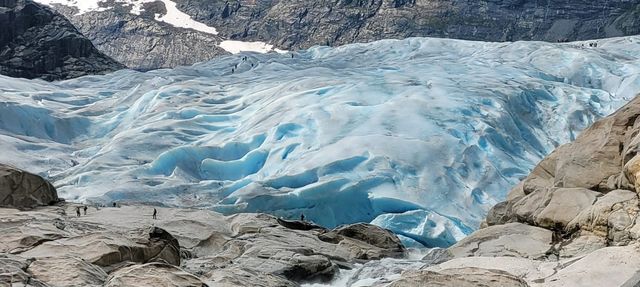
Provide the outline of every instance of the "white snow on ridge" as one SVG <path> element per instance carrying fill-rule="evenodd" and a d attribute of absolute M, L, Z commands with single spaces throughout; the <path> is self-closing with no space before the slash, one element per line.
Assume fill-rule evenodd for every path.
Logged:
<path fill-rule="evenodd" d="M 288 51 L 278 49 L 274 49 L 273 45 L 268 44 L 263 42 L 249 42 L 229 40 L 226 40 L 221 42 L 219 46 L 225 50 L 233 54 L 237 54 L 241 52 L 250 52 L 267 53 L 273 51 L 280 53 L 285 53 Z"/>
<path fill-rule="evenodd" d="M 167 14 L 159 17 L 156 14 L 156 20 L 164 22 L 172 25 L 176 27 L 196 30 L 202 32 L 210 34 L 217 35 L 218 33 L 216 29 L 205 24 L 194 20 L 187 14 L 182 12 L 176 7 L 176 3 L 170 0 L 160 0 L 164 3 L 167 10 Z"/>
<path fill-rule="evenodd" d="M 213 35 L 218 35 L 216 28 L 197 21 L 187 14 L 179 10 L 176 3 L 170 0 L 116 0 L 115 2 L 131 7 L 130 14 L 139 15 L 143 10 L 143 4 L 159 1 L 163 2 L 167 10 L 165 15 L 155 14 L 155 20 L 166 23 L 178 28 L 190 29 Z M 285 50 L 274 49 L 273 45 L 262 42 L 249 42 L 230 40 L 226 40 L 221 42 L 219 46 L 230 53 L 235 54 L 246 51 L 250 52 L 267 53 L 273 51 L 280 53 L 285 53 Z M 77 15 L 95 11 L 106 11 L 113 7 L 101 7 L 100 3 L 106 2 L 106 0 L 35 0 L 36 2 L 50 6 L 54 4 L 58 4 L 66 6 L 75 7 L 78 9 Z"/>
<path fill-rule="evenodd" d="M 100 7 L 99 2 L 104 2 L 100 0 L 34 0 L 35 2 L 46 5 L 51 6 L 54 4 L 58 4 L 71 7 L 75 7 L 79 10 L 77 14 L 78 15 L 93 11 L 104 11 L 110 9 L 105 7 Z"/>
<path fill-rule="evenodd" d="M 114 2 L 123 4 L 126 6 L 132 6 L 130 13 L 132 14 L 139 15 L 143 10 L 143 4 L 160 1 L 165 5 L 167 12 L 165 15 L 156 15 L 155 19 L 179 28 L 191 29 L 210 34 L 217 35 L 218 33 L 216 29 L 205 24 L 194 20 L 187 14 L 179 10 L 176 3 L 170 0 L 117 0 Z M 113 8 L 111 7 L 101 7 L 100 4 L 106 2 L 106 0 L 34 0 L 37 2 L 51 6 L 54 4 L 59 4 L 78 8 L 78 15 L 95 11 L 103 11 Z"/>

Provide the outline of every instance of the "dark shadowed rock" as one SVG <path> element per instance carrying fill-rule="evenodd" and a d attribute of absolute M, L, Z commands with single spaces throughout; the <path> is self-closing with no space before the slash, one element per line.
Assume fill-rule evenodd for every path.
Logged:
<path fill-rule="evenodd" d="M 326 228 L 317 225 L 309 222 L 304 221 L 290 220 L 286 220 L 279 218 L 278 217 L 277 221 L 279 224 L 287 228 L 298 230 L 311 230 L 315 229 L 320 230 L 326 230 Z"/>
<path fill-rule="evenodd" d="M 63 16 L 49 8 L 29 0 L 2 0 L 0 4 L 0 26 L 3 30 L 0 34 L 0 74 L 16 77 L 29 78 L 41 78 L 47 80 L 55 80 L 72 78 L 90 74 L 97 74 L 109 72 L 124 68 L 123 66 L 96 49 L 90 41 L 77 31 L 73 25 Z"/>
<path fill-rule="evenodd" d="M 400 254 L 404 251 L 404 247 L 398 237 L 393 232 L 374 225 L 362 223 L 355 224 L 352 224 L 339 227 L 333 230 L 319 235 L 320 239 L 327 242 L 337 243 L 341 242 L 346 238 L 354 239 L 365 243 L 388 251 L 390 255 L 396 253 Z"/>
<path fill-rule="evenodd" d="M 21 209 L 53 204 L 59 201 L 56 190 L 49 182 L 39 176 L 26 172 L 10 166 L 0 164 L 0 207 L 11 207 Z"/>

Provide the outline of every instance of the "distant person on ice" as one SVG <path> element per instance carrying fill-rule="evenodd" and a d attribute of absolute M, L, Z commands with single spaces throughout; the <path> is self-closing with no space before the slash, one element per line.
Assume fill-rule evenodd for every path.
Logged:
<path fill-rule="evenodd" d="M 88 207 L 85 205 L 83 209 L 84 209 L 84 215 L 87 215 L 87 211 Z"/>
<path fill-rule="evenodd" d="M 80 208 L 78 205 L 76 208 L 76 213 L 77 217 L 80 217 L 81 215 Z"/>
<path fill-rule="evenodd" d="M 305 220 L 305 217 L 303 213 L 301 213 L 300 220 L 303 221 Z"/>
<path fill-rule="evenodd" d="M 153 210 L 153 216 L 152 214 L 153 218 L 153 219 L 157 219 L 157 211 L 155 207 Z"/>

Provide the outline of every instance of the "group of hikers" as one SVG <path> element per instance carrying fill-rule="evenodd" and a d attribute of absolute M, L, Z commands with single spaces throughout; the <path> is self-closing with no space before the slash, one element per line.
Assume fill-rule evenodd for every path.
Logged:
<path fill-rule="evenodd" d="M 84 212 L 85 217 L 87 214 L 88 206 L 86 205 L 82 206 L 77 206 L 76 209 L 76 213 L 77 217 L 81 217 L 81 208 Z M 156 218 L 157 220 L 157 209 L 155 208 L 153 208 L 152 218 L 155 220 Z M 300 216 L 300 221 L 305 221 L 305 217 L 304 213 L 301 213 Z M 118 207 L 117 203 L 113 202 L 113 207 Z"/>
<path fill-rule="evenodd" d="M 76 213 L 77 217 L 81 217 L 81 206 L 77 206 L 76 209 Z M 153 212 L 152 217 L 153 219 L 157 219 L 157 209 L 155 208 L 153 208 Z M 85 217 L 87 214 L 88 206 L 84 205 L 82 207 Z M 118 207 L 117 203 L 113 202 L 113 207 Z M 97 210 L 97 207 L 96 208 Z"/>
<path fill-rule="evenodd" d="M 235 64 L 231 69 L 231 72 L 233 75 L 238 67 L 239 63 Z M 248 57 L 247 56 L 243 56 L 241 59 L 241 61 L 246 62 L 244 61 L 248 61 Z M 294 58 L 294 54 L 292 52 L 291 56 L 292 60 Z M 251 67 L 253 68 L 254 67 L 254 63 L 251 63 Z"/>

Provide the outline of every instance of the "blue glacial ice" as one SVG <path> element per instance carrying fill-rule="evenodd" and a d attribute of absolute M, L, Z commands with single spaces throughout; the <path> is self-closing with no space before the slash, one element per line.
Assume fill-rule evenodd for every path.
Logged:
<path fill-rule="evenodd" d="M 0 161 L 38 173 L 53 181 L 62 196 L 70 200 L 142 202 L 213 209 L 224 213 L 265 212 L 293 219 L 304 213 L 307 218 L 328 227 L 355 222 L 371 222 L 398 232 L 407 244 L 446 247 L 477 228 L 489 208 L 506 197 L 506 193 L 542 158 L 560 144 L 568 142 L 592 122 L 614 111 L 640 91 L 640 37 L 627 37 L 600 41 L 598 48 L 582 47 L 582 43 L 553 44 L 537 42 L 491 43 L 423 38 L 381 41 L 335 48 L 317 47 L 291 55 L 267 54 L 246 54 L 224 57 L 189 67 L 143 72 L 125 70 L 104 76 L 90 76 L 55 83 L 0 77 Z"/>

